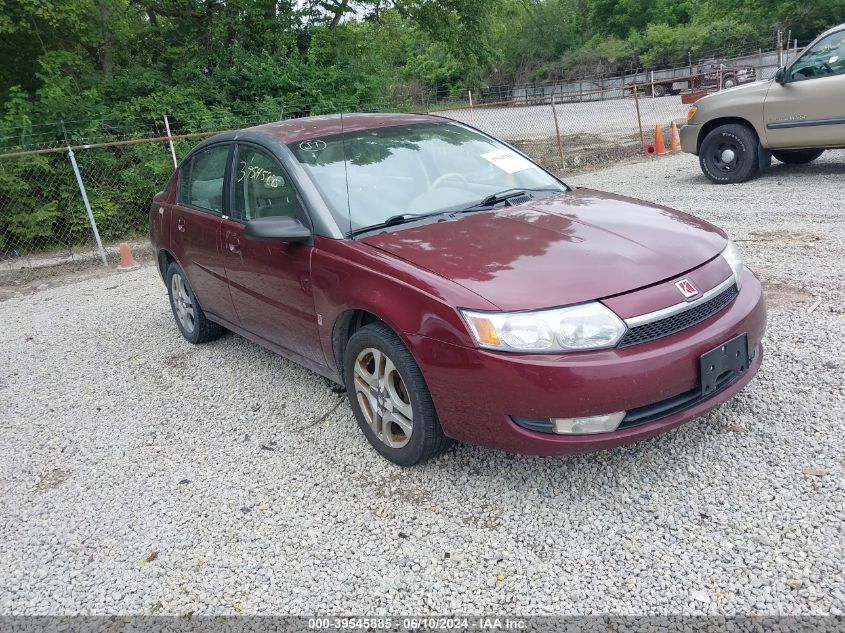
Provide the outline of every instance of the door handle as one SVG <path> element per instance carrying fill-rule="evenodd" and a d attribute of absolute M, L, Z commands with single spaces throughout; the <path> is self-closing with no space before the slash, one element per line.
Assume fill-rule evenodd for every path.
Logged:
<path fill-rule="evenodd" d="M 177 230 L 181 232 L 185 232 L 186 231 L 186 227 L 185 222 L 183 218 L 179 218 L 177 221 L 176 226 Z"/>
<path fill-rule="evenodd" d="M 240 253 L 240 242 L 238 236 L 228 236 L 226 240 L 226 245 L 228 249 L 231 253 Z"/>

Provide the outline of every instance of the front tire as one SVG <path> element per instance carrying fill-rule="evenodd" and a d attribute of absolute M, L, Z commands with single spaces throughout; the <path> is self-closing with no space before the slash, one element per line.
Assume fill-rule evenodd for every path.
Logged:
<path fill-rule="evenodd" d="M 195 344 L 201 344 L 218 339 L 225 331 L 222 326 L 209 320 L 202 309 L 184 272 L 175 261 L 168 266 L 165 278 L 170 300 L 171 307 L 177 326 L 185 339 L 189 342 Z"/>
<path fill-rule="evenodd" d="M 364 435 L 376 451 L 388 460 L 398 465 L 408 467 L 424 462 L 448 449 L 453 442 L 443 434 L 429 391 L 421 372 L 412 355 L 395 333 L 382 323 L 371 323 L 356 331 L 350 338 L 345 349 L 344 364 L 345 383 L 353 412 Z"/>
<path fill-rule="evenodd" d="M 755 132 L 747 126 L 736 124 L 721 125 L 708 133 L 701 145 L 699 152 L 699 160 L 702 171 L 707 178 L 717 184 L 727 184 L 745 182 L 754 176 L 758 169 L 758 157 L 757 152 L 758 140 Z"/>
<path fill-rule="evenodd" d="M 824 152 L 824 150 L 809 149 L 807 150 L 773 150 L 772 154 L 776 159 L 785 164 L 806 164 L 811 162 L 820 157 Z"/>
<path fill-rule="evenodd" d="M 666 95 L 668 91 L 665 85 L 659 84 L 655 84 L 653 87 L 653 93 L 654 97 L 661 97 Z"/>

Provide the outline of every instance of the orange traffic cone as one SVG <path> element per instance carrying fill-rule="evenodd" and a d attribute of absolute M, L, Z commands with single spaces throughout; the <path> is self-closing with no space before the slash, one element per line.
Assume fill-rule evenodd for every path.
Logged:
<path fill-rule="evenodd" d="M 128 244 L 124 242 L 119 245 L 120 263 L 118 267 L 119 270 L 130 270 L 139 267 L 133 256 Z"/>
<path fill-rule="evenodd" d="M 678 127 L 675 121 L 672 121 L 671 125 L 670 144 L 670 152 L 676 152 L 681 151 L 681 147 Z"/>
<path fill-rule="evenodd" d="M 663 133 L 660 125 L 657 123 L 655 130 L 655 141 L 656 153 L 659 155 L 664 155 L 667 153 L 663 137 Z"/>

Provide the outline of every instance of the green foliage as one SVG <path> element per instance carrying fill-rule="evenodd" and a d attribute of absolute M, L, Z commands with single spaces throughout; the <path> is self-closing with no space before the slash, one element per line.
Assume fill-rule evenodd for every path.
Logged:
<path fill-rule="evenodd" d="M 779 28 L 805 42 L 827 27 L 845 21 L 845 0 L 463 0 L 82 0 L 0 0 L 0 146 L 61 146 L 64 120 L 71 142 L 105 141 L 162 133 L 162 117 L 167 113 L 177 133 L 223 129 L 277 118 L 346 110 L 409 109 L 432 100 L 463 100 L 467 90 L 502 84 L 599 75 L 659 64 L 686 63 L 689 57 L 724 56 L 770 46 Z M 47 248 L 61 241 L 91 240 L 90 230 L 64 153 L 0 161 L 0 253 L 25 242 Z M 171 174 L 172 163 L 163 143 L 77 153 L 101 232 L 106 239 L 125 237 L 128 230 L 144 226 L 149 199 Z M 195 141 L 178 141 L 180 154 Z"/>

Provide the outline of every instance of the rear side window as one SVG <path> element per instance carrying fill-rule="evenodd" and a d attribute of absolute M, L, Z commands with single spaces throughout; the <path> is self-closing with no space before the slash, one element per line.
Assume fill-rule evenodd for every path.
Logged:
<path fill-rule="evenodd" d="M 228 144 L 213 147 L 195 154 L 183 168 L 182 173 L 180 198 L 181 202 L 192 206 L 223 214 L 223 208 L 225 172 L 230 147 Z"/>

